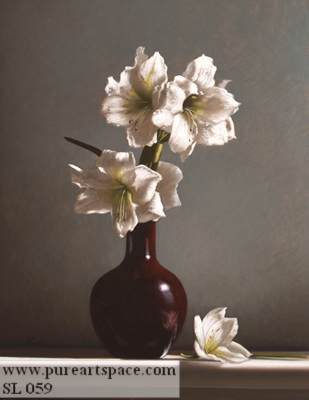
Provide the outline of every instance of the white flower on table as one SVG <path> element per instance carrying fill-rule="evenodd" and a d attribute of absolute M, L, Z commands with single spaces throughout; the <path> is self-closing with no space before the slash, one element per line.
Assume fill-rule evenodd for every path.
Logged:
<path fill-rule="evenodd" d="M 111 213 L 114 228 L 120 237 L 124 237 L 128 231 L 132 231 L 139 222 L 155 221 L 165 216 L 164 210 L 181 205 L 177 192 L 177 187 L 182 177 L 182 173 L 179 168 L 169 163 L 159 162 L 158 173 L 143 165 L 137 165 L 133 153 L 129 152 L 117 152 L 109 150 L 104 150 L 98 159 L 94 168 L 84 170 L 74 165 L 69 165 L 72 169 L 72 182 L 84 190 L 78 197 L 75 206 L 75 212 L 86 214 L 98 213 L 100 214 Z"/>
<path fill-rule="evenodd" d="M 102 106 L 102 111 L 108 122 L 118 126 L 122 126 L 127 127 L 127 139 L 130 146 L 135 147 L 151 146 L 156 140 L 156 133 L 158 129 L 152 122 L 152 115 L 154 110 L 158 108 L 159 102 L 160 94 L 167 81 L 167 67 L 162 56 L 156 51 L 150 59 L 144 52 L 144 47 L 139 47 L 136 51 L 135 63 L 133 67 L 125 67 L 125 70 L 121 73 L 119 83 L 112 77 L 108 77 L 108 83 L 105 89 L 108 96 L 104 100 Z"/>
<path fill-rule="evenodd" d="M 232 139 L 236 138 L 234 129 L 234 125 L 231 117 L 238 109 L 240 104 L 234 99 L 233 95 L 224 88 L 229 81 L 223 81 L 221 85 L 215 86 L 214 76 L 216 71 L 212 58 L 203 55 L 190 62 L 182 76 L 176 76 L 173 81 L 168 83 L 165 90 L 162 94 L 160 100 L 160 106 L 153 116 L 153 124 L 171 133 L 169 143 L 172 151 L 180 154 L 182 160 L 185 160 L 193 151 L 197 144 L 208 145 L 222 145 Z"/>
<path fill-rule="evenodd" d="M 248 359 L 251 355 L 251 353 L 241 345 L 233 341 L 238 331 L 238 323 L 237 318 L 225 318 L 226 308 L 216 308 L 208 313 L 202 321 L 199 315 L 194 317 L 194 330 L 196 339 L 194 343 L 194 348 L 197 356 L 203 359 L 209 360 L 233 362 L 242 362 Z"/>

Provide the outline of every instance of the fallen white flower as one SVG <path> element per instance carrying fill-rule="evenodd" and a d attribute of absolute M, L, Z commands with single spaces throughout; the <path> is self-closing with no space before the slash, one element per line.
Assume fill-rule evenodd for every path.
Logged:
<path fill-rule="evenodd" d="M 144 165 L 137 165 L 133 153 L 129 152 L 117 152 L 105 149 L 97 160 L 96 167 L 91 169 L 82 169 L 74 165 L 69 165 L 72 169 L 72 182 L 81 188 L 85 189 L 78 197 L 75 206 L 75 212 L 87 214 L 98 213 L 111 213 L 114 228 L 120 237 L 124 237 L 128 231 L 132 231 L 139 222 L 155 221 L 165 216 L 164 209 L 179 206 L 180 202 L 177 193 L 177 186 L 182 177 L 182 173 L 179 168 L 169 163 L 160 162 L 156 172 Z"/>
<path fill-rule="evenodd" d="M 133 147 L 137 147 L 150 146 L 156 142 L 156 133 L 158 128 L 152 123 L 152 115 L 154 110 L 158 108 L 159 102 L 160 94 L 167 81 L 167 67 L 162 56 L 156 51 L 150 59 L 144 52 L 144 47 L 139 47 L 136 51 L 135 63 L 133 67 L 126 67 L 120 76 L 120 81 L 117 83 L 113 77 L 109 77 L 106 89 L 107 96 L 104 100 L 102 106 L 102 111 L 108 122 L 118 126 L 122 126 L 127 127 L 127 137 L 129 145 Z"/>
<path fill-rule="evenodd" d="M 198 357 L 208 360 L 212 360 L 224 362 L 242 362 L 248 359 L 251 355 L 251 353 L 241 345 L 233 341 L 238 331 L 238 323 L 237 318 L 225 318 L 226 308 L 216 308 L 211 311 L 201 320 L 200 316 L 195 316 L 194 321 L 194 330 L 196 339 L 194 343 L 194 349 Z"/>
<path fill-rule="evenodd" d="M 213 60 L 209 57 L 202 55 L 188 64 L 183 76 L 176 76 L 173 81 L 168 83 L 164 92 L 161 93 L 160 102 L 160 107 L 153 113 L 153 124 L 171 133 L 169 143 L 172 151 L 180 154 L 182 160 L 185 160 L 193 151 L 197 144 L 208 145 L 222 145 L 232 139 L 236 138 L 234 129 L 234 125 L 231 117 L 238 109 L 240 104 L 234 98 L 225 88 L 228 81 L 223 81 L 221 85 L 215 86 L 214 76 L 217 68 L 213 65 Z"/>

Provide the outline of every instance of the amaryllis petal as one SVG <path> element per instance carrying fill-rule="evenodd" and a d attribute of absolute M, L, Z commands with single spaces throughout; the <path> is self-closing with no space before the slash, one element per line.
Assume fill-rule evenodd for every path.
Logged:
<path fill-rule="evenodd" d="M 186 150 L 180 153 L 179 154 L 181 161 L 184 162 L 193 152 L 197 143 L 196 141 L 193 141 L 187 148 Z"/>
<path fill-rule="evenodd" d="M 185 152 L 190 145 L 194 142 L 196 134 L 196 127 L 193 121 L 184 114 L 186 113 L 179 113 L 174 117 L 173 126 L 172 124 L 171 134 L 169 142 L 171 150 L 176 153 L 180 153 Z"/>
<path fill-rule="evenodd" d="M 195 339 L 194 345 L 194 349 L 198 357 L 202 358 L 206 358 L 206 354 L 202 349 L 200 346 L 199 342 L 196 340 Z"/>
<path fill-rule="evenodd" d="M 138 92 L 148 94 L 152 94 L 153 89 L 157 86 L 161 85 L 167 81 L 167 67 L 165 63 L 164 59 L 159 52 L 155 52 L 153 56 L 144 61 L 140 66 L 138 72 L 138 77 L 137 81 L 133 84 Z"/>
<path fill-rule="evenodd" d="M 240 104 L 235 100 L 233 95 L 223 88 L 213 87 L 208 89 L 203 95 L 199 96 L 198 100 L 195 105 L 196 109 L 196 117 L 198 121 L 206 122 L 210 124 L 216 124 L 225 120 L 238 110 Z"/>
<path fill-rule="evenodd" d="M 131 111 L 129 105 L 128 100 L 118 95 L 113 95 L 111 96 L 107 96 L 104 100 L 102 104 L 102 111 L 108 123 L 113 124 L 117 126 L 126 126 L 130 123 L 128 122 L 133 119 L 135 115 Z"/>
<path fill-rule="evenodd" d="M 183 104 L 187 96 L 184 90 L 177 83 L 173 82 L 169 82 L 166 87 L 166 88 L 162 93 L 160 101 L 160 106 L 153 114 L 152 118 L 153 122 L 156 126 L 164 129 L 169 132 L 171 131 L 174 115 L 183 111 Z"/>
<path fill-rule="evenodd" d="M 76 213 L 89 214 L 97 213 L 100 214 L 104 214 L 110 212 L 112 208 L 112 198 L 111 193 L 98 191 L 93 189 L 86 189 L 84 192 L 78 195 L 77 200 L 75 204 L 74 209 Z"/>
<path fill-rule="evenodd" d="M 203 319 L 203 324 L 207 324 L 205 325 L 210 326 L 212 325 L 212 323 L 219 321 L 217 320 L 222 320 L 225 316 L 227 308 L 225 307 L 219 307 L 214 309 L 213 309 L 207 313 L 205 317 Z"/>
<path fill-rule="evenodd" d="M 135 179 L 131 187 L 131 190 L 133 198 L 133 202 L 137 204 L 142 205 L 149 202 L 153 197 L 156 190 L 158 184 L 162 178 L 160 174 L 147 167 L 148 166 L 140 165 L 135 168 Z"/>
<path fill-rule="evenodd" d="M 126 67 L 124 71 L 122 73 L 121 71 L 119 82 L 118 82 L 112 77 L 108 77 L 108 82 L 105 88 L 105 91 L 108 96 L 120 96 L 124 98 L 129 98 L 132 94 L 132 85 L 130 81 L 131 80 L 130 76 L 134 67 Z"/>
<path fill-rule="evenodd" d="M 159 192 L 155 192 L 154 195 L 151 200 L 147 203 L 146 204 L 137 206 L 136 211 L 138 219 L 140 223 L 144 223 L 152 220 L 155 221 L 163 217 L 165 217 L 165 215 L 162 202 L 160 196 Z"/>
<path fill-rule="evenodd" d="M 71 175 L 72 183 L 76 185 L 81 188 L 90 188 L 99 190 L 106 189 L 110 187 L 112 181 L 111 177 L 107 175 L 102 173 L 99 169 L 95 168 L 85 169 L 84 170 L 72 164 L 68 164 L 71 169 Z"/>
<path fill-rule="evenodd" d="M 234 353 L 239 353 L 248 358 L 249 357 L 252 355 L 247 349 L 240 344 L 236 342 L 232 341 L 227 347 L 228 349 L 229 350 Z"/>
<path fill-rule="evenodd" d="M 154 112 L 152 116 L 152 121 L 154 125 L 165 130 L 165 131 L 170 132 L 174 117 L 173 113 L 167 109 L 162 108 L 164 109 L 159 109 Z"/>
<path fill-rule="evenodd" d="M 105 91 L 108 95 L 119 95 L 125 98 L 131 97 L 133 89 L 132 86 L 132 76 L 134 80 L 134 75 L 140 66 L 148 57 L 144 52 L 144 47 L 138 47 L 136 51 L 135 61 L 133 66 L 126 66 L 124 70 L 120 75 L 120 79 L 118 83 L 113 77 L 108 77 L 108 82 L 106 86 Z"/>
<path fill-rule="evenodd" d="M 134 68 L 138 66 L 138 67 L 148 59 L 148 55 L 144 53 L 145 49 L 145 48 L 141 46 L 139 46 L 136 50 L 135 63 Z"/>
<path fill-rule="evenodd" d="M 189 63 L 183 75 L 185 77 L 195 83 L 198 87 L 200 91 L 203 91 L 210 87 L 214 86 L 215 82 L 214 77 L 217 68 L 214 66 L 212 58 L 208 57 L 203 54 L 203 55 L 195 59 Z"/>
<path fill-rule="evenodd" d="M 203 331 L 203 327 L 201 317 L 197 315 L 197 316 L 194 317 L 194 330 L 195 336 L 200 347 L 203 349 L 205 344 L 205 337 Z"/>
<path fill-rule="evenodd" d="M 173 82 L 169 82 L 166 87 L 166 89 L 161 98 L 162 104 L 162 108 L 169 110 L 171 113 L 175 114 L 183 111 L 183 103 L 188 95 L 186 94 L 185 89 L 176 83 L 175 80 Z"/>
<path fill-rule="evenodd" d="M 186 78 L 186 77 L 179 75 L 177 75 L 174 79 L 173 84 L 183 91 L 184 95 L 184 100 L 190 96 L 193 95 L 197 95 L 198 93 L 198 86 L 191 80 Z"/>
<path fill-rule="evenodd" d="M 153 123 L 157 126 L 166 130 L 170 132 L 174 116 L 176 114 L 183 111 L 183 104 L 187 96 L 185 92 L 177 83 L 173 82 L 169 82 L 166 86 L 165 90 L 162 92 L 160 100 L 160 106 L 153 114 Z"/>
<path fill-rule="evenodd" d="M 133 152 L 118 152 L 110 150 L 104 150 L 101 155 L 97 159 L 96 165 L 100 168 L 105 172 L 109 174 L 115 178 L 120 178 L 124 170 L 131 169 L 135 167 L 135 158 Z"/>
<path fill-rule="evenodd" d="M 127 138 L 128 142 L 131 147 L 139 147 L 150 146 L 156 142 L 156 137 L 157 127 L 153 124 L 152 117 L 153 113 L 148 111 L 141 111 L 135 119 L 130 120 L 130 123 L 127 129 Z"/>
<path fill-rule="evenodd" d="M 226 312 L 226 307 L 222 308 L 216 308 L 210 311 L 204 318 L 202 322 L 203 326 L 203 331 L 206 338 L 207 333 L 211 327 L 212 325 L 221 320 L 224 319 Z"/>
<path fill-rule="evenodd" d="M 214 353 L 217 357 L 229 362 L 234 363 L 238 363 L 246 361 L 248 357 L 244 355 L 241 353 L 231 351 L 230 349 L 224 346 L 219 346 L 215 351 Z"/>
<path fill-rule="evenodd" d="M 217 347 L 221 345 L 229 345 L 236 335 L 238 331 L 238 323 L 236 318 L 225 318 L 218 321 L 211 326 L 205 338 L 206 346 L 209 346 L 213 351 Z"/>
<path fill-rule="evenodd" d="M 158 166 L 158 173 L 162 176 L 162 180 L 158 183 L 157 190 L 160 193 L 161 199 L 165 209 L 167 210 L 173 207 L 182 206 L 177 192 L 178 183 L 183 179 L 183 175 L 181 170 L 176 166 L 170 163 L 164 162 L 160 162 Z"/>
<path fill-rule="evenodd" d="M 108 77 L 108 82 L 105 88 L 105 90 L 106 94 L 111 95 L 119 95 L 119 89 L 118 91 L 119 85 L 119 84 L 112 76 Z"/>
<path fill-rule="evenodd" d="M 221 323 L 222 330 L 222 334 L 220 342 L 220 345 L 228 346 L 232 341 L 237 334 L 238 332 L 239 327 L 237 318 L 225 318 L 222 320 L 217 324 Z"/>
<path fill-rule="evenodd" d="M 227 85 L 232 81 L 230 80 L 223 80 L 216 85 L 217 87 L 226 89 Z"/>
<path fill-rule="evenodd" d="M 231 140 L 236 139 L 234 124 L 231 117 L 217 124 L 211 125 L 199 126 L 199 131 L 197 139 L 198 144 L 210 146 L 215 145 L 223 145 Z"/>

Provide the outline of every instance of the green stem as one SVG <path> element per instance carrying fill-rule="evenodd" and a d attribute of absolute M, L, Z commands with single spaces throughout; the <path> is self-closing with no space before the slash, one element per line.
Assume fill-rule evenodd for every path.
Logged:
<path fill-rule="evenodd" d="M 157 135 L 158 139 L 157 143 L 156 143 L 149 147 L 150 146 L 145 146 L 141 154 L 139 164 L 143 164 L 156 171 L 162 154 L 164 143 L 168 141 L 169 137 L 169 134 L 161 130 L 159 130 Z"/>
<path fill-rule="evenodd" d="M 308 352 L 288 351 L 284 352 L 280 351 L 275 352 L 267 351 L 256 351 L 258 352 L 253 352 L 254 358 L 261 359 L 308 359 L 309 357 L 309 356 Z"/>
<path fill-rule="evenodd" d="M 160 160 L 163 148 L 163 144 L 161 143 L 156 143 L 150 147 L 149 146 L 145 146 L 142 151 L 139 163 L 147 166 L 152 169 L 156 171 Z"/>

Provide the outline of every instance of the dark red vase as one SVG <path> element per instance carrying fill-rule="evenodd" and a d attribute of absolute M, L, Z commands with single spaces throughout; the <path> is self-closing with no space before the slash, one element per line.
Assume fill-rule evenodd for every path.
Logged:
<path fill-rule="evenodd" d="M 97 282 L 92 290 L 90 303 L 91 315 L 95 331 L 107 350 L 115 357 L 126 358 L 159 358 L 166 355 L 181 329 L 185 319 L 187 308 L 187 301 L 184 289 L 180 281 L 175 275 L 159 264 L 156 258 L 156 224 L 152 222 L 137 225 L 133 232 L 128 233 L 126 241 L 126 255 L 121 264 L 101 277 Z"/>

